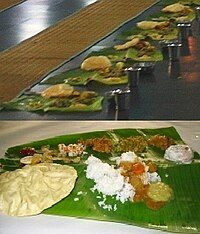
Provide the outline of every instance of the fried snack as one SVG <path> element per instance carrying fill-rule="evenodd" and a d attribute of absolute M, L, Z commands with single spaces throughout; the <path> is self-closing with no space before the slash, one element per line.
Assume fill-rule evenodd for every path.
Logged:
<path fill-rule="evenodd" d="M 160 22 L 154 21 L 142 21 L 138 23 L 137 22 L 137 27 L 144 30 L 156 29 L 160 29 L 161 27 L 161 29 L 165 27 L 168 27 L 169 26 L 169 22 L 167 21 Z"/>
<path fill-rule="evenodd" d="M 170 138 L 165 136 L 159 135 L 155 135 L 149 138 L 151 139 L 148 140 L 148 144 L 149 146 L 153 146 L 163 149 L 161 150 L 166 150 L 169 146 L 174 145 L 176 144 L 173 139 Z"/>
<path fill-rule="evenodd" d="M 117 45 L 113 47 L 117 50 L 125 50 L 129 48 L 133 47 L 139 43 L 140 39 L 138 38 L 133 38 L 132 40 L 125 43 L 126 44 L 118 45 Z"/>
<path fill-rule="evenodd" d="M 41 213 L 45 209 L 50 207 L 65 197 L 68 196 L 74 187 L 77 176 L 77 172 L 73 167 L 65 165 L 54 164 L 48 163 L 42 163 L 33 166 L 29 165 L 11 172 L 6 172 L 0 175 L 0 211 L 7 215 L 14 216 L 24 216 L 35 215 Z"/>
<path fill-rule="evenodd" d="M 112 66 L 111 62 L 108 57 L 104 56 L 92 56 L 84 60 L 82 64 L 81 65 L 81 69 L 89 71 L 96 70 L 103 70 Z"/>
<path fill-rule="evenodd" d="M 45 98 L 60 97 L 68 97 L 72 95 L 74 91 L 74 90 L 73 86 L 71 86 L 67 84 L 56 84 L 58 85 L 54 85 L 48 88 L 41 93 L 41 96 Z"/>

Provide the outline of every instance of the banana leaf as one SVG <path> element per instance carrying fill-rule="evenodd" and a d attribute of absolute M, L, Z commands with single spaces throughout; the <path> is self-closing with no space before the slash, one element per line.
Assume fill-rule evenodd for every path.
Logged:
<path fill-rule="evenodd" d="M 155 211 L 148 209 L 143 202 L 136 203 L 126 202 L 123 204 L 109 196 L 108 195 L 105 203 L 115 205 L 116 203 L 117 211 L 110 211 L 100 208 L 98 203 L 101 199 L 102 195 L 91 191 L 90 189 L 94 184 L 92 180 L 86 179 L 85 171 L 86 165 L 82 162 L 78 164 L 72 164 L 78 172 L 78 179 L 72 192 L 69 196 L 43 212 L 45 214 L 49 214 L 76 217 L 80 218 L 100 220 L 124 223 L 143 227 L 162 230 L 170 232 L 189 233 L 200 233 L 200 189 L 200 173 L 199 154 L 195 152 L 195 160 L 192 164 L 186 165 L 165 162 L 165 165 L 161 164 L 158 164 L 158 171 L 164 183 L 168 184 L 173 188 L 174 194 L 174 199 L 159 210 Z M 75 143 L 81 139 L 85 139 L 104 136 L 109 137 L 111 136 L 110 131 L 99 131 L 79 134 L 65 135 L 34 142 L 9 148 L 6 153 L 4 158 L 2 158 L 0 162 L 3 166 L 3 170 L 13 170 L 13 168 L 17 168 L 19 160 L 22 156 L 20 155 L 19 151 L 25 147 L 32 147 L 39 149 L 44 145 L 49 145 L 53 148 L 56 148 L 59 143 L 66 143 L 64 144 Z M 171 138 L 177 143 L 184 143 L 174 127 L 168 127 L 170 128 L 154 129 L 116 129 L 111 132 L 121 137 L 138 136 L 143 136 L 147 139 L 151 136 L 156 134 L 165 135 Z M 100 154 L 94 151 L 90 150 L 88 152 L 104 160 L 109 158 L 109 154 Z M 150 150 L 153 155 L 158 158 L 163 157 L 164 151 L 154 151 L 154 147 L 146 151 Z M 82 194 L 77 194 L 82 190 Z"/>
<path fill-rule="evenodd" d="M 90 53 L 87 57 L 96 56 L 107 56 L 111 61 L 112 62 L 115 64 L 117 62 L 126 60 L 125 59 L 125 55 L 126 55 L 125 51 L 118 51 L 113 48 L 106 48 L 98 51 L 94 51 Z"/>
<path fill-rule="evenodd" d="M 60 75 L 57 81 L 57 77 L 59 76 L 51 77 L 44 82 L 41 83 L 44 84 L 49 84 L 66 83 L 75 86 L 81 85 L 85 85 L 92 81 L 98 82 L 103 84 L 108 85 L 124 84 L 128 82 L 127 78 L 126 76 L 122 76 L 113 78 L 114 77 L 106 78 L 97 71 L 85 72 L 84 70 L 78 69 L 76 70 L 71 71 L 71 77 L 69 77 L 69 74 L 67 79 L 63 72 L 62 75 L 62 80 Z M 66 74 L 68 74 L 68 72 L 64 73 Z"/>
<path fill-rule="evenodd" d="M 92 80 L 106 85 L 111 85 L 124 84 L 128 83 L 128 79 L 126 75 L 118 77 L 110 77 L 106 78 L 100 74 L 97 73 L 96 76 L 94 76 Z"/>
<path fill-rule="evenodd" d="M 161 12 L 152 14 L 149 18 L 149 19 L 157 21 L 162 21 L 171 20 L 175 21 L 179 23 L 184 22 L 191 22 L 195 20 L 196 16 L 195 12 L 194 11 L 190 13 L 189 13 L 184 20 L 178 20 L 178 15 L 175 13 L 167 13 Z"/>
<path fill-rule="evenodd" d="M 42 84 L 58 84 L 63 83 L 65 82 L 70 84 L 71 85 L 85 85 L 89 82 L 87 81 L 92 78 L 96 73 L 95 71 L 86 71 L 79 68 L 75 69 L 69 70 L 58 75 L 57 75 L 50 77 L 42 82 Z"/>
<path fill-rule="evenodd" d="M 200 0 L 192 0 L 192 3 L 195 5 L 200 5 Z"/>
<path fill-rule="evenodd" d="M 74 98 L 73 99 L 67 98 L 62 99 L 56 98 L 46 99 L 39 95 L 34 95 L 30 96 L 22 95 L 22 96 L 11 101 L 6 103 L 3 103 L 2 106 L 6 109 L 10 110 L 15 109 L 13 110 L 30 111 L 40 111 L 45 112 L 49 111 L 70 112 L 86 112 L 99 111 L 102 109 L 102 105 L 103 97 L 101 96 L 97 96 L 87 100 L 88 102 L 87 104 L 86 100 L 80 102 Z M 65 102 L 62 104 L 55 105 L 55 102 L 60 102 L 61 100 Z"/>
<path fill-rule="evenodd" d="M 117 36 L 117 40 L 129 40 L 135 38 L 133 37 L 138 37 L 142 39 L 144 39 L 147 37 L 143 34 L 143 30 L 139 28 L 135 27 L 132 28 L 127 30 L 123 32 Z"/>
<path fill-rule="evenodd" d="M 173 40 L 178 38 L 179 31 L 177 27 L 172 26 L 168 31 L 159 30 L 153 29 L 155 30 L 143 30 L 139 28 L 133 28 L 124 32 L 118 36 L 118 39 L 123 40 L 130 40 L 134 38 L 134 37 L 138 37 L 138 36 L 142 39 L 149 38 L 152 40 L 157 40 L 155 41 L 164 40 Z M 167 18 L 166 19 L 167 21 Z"/>
<path fill-rule="evenodd" d="M 176 3 L 180 3 L 181 4 L 193 6 L 194 5 L 195 6 L 196 5 L 200 5 L 200 0 L 164 0 L 163 4 L 164 6 L 169 5 Z"/>
<path fill-rule="evenodd" d="M 174 27 L 169 30 L 169 33 L 162 30 L 144 30 L 144 34 L 153 40 L 159 41 L 160 40 L 174 40 L 178 38 L 179 32 L 178 28 L 177 28 Z"/>
<path fill-rule="evenodd" d="M 126 58 L 128 59 L 132 59 L 132 60 L 144 62 L 145 61 L 161 61 L 163 60 L 163 56 L 160 50 L 156 50 L 146 57 L 147 56 L 143 57 L 144 56 L 140 57 L 138 55 L 138 50 L 134 49 L 135 48 L 131 48 L 127 50 Z"/>
<path fill-rule="evenodd" d="M 81 85 L 85 85 L 92 81 L 98 82 L 106 85 L 110 85 L 123 84 L 127 83 L 127 77 L 125 76 L 113 78 L 106 78 L 100 74 L 99 73 L 98 71 L 86 71 L 79 68 L 71 70 L 70 70 L 55 76 L 49 77 L 49 78 L 42 82 L 42 84 L 55 84 L 64 83 L 64 82 L 74 86 Z M 104 56 L 108 56 L 111 61 L 115 67 L 115 63 L 120 61 L 124 61 L 126 53 L 125 51 L 116 51 L 115 49 L 111 48 L 107 48 L 102 50 L 93 52 L 87 56 L 89 57 L 94 56 L 98 56 L 102 55 Z"/>

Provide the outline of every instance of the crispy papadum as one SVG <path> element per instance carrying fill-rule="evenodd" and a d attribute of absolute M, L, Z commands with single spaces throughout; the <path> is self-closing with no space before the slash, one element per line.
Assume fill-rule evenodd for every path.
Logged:
<path fill-rule="evenodd" d="M 163 26 L 164 27 L 167 23 L 167 21 L 160 22 L 156 21 L 142 21 L 138 23 L 137 22 L 137 27 L 144 30 L 154 29 L 158 27 L 159 28 Z"/>
<path fill-rule="evenodd" d="M 41 93 L 41 96 L 45 98 L 60 97 L 67 97 L 71 96 L 74 91 L 74 87 L 64 83 L 65 84 L 60 84 L 54 85 L 48 88 Z"/>
<path fill-rule="evenodd" d="M 189 7 L 181 4 L 179 3 L 174 3 L 176 4 L 169 5 L 162 9 L 163 12 L 171 13 L 175 13 L 183 11 L 186 9 L 190 8 Z"/>
<path fill-rule="evenodd" d="M 132 40 L 125 43 L 126 44 L 118 45 L 117 45 L 113 47 L 117 50 L 125 50 L 129 48 L 133 47 L 139 43 L 140 41 L 140 39 L 138 38 L 133 38 Z"/>
<path fill-rule="evenodd" d="M 108 68 L 112 66 L 111 62 L 109 58 L 105 56 L 92 56 L 90 57 L 86 59 L 85 59 L 81 65 L 81 69 L 89 71 L 96 70 L 100 70 Z"/>
<path fill-rule="evenodd" d="M 48 163 L 43 163 L 32 166 L 28 165 L 20 169 L 14 170 L 16 171 L 6 172 L 0 175 L 0 211 L 7 215 L 14 216 L 24 216 L 35 215 L 41 213 L 45 209 L 50 207 L 64 198 L 70 194 L 74 187 L 77 176 L 77 172 L 73 167 L 65 165 L 54 164 Z"/>

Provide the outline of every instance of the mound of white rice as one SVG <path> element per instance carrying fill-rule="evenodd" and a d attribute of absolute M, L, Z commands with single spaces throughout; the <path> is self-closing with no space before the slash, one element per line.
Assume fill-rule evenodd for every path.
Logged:
<path fill-rule="evenodd" d="M 104 194 L 105 195 L 112 195 L 110 196 L 116 195 L 116 199 L 121 201 L 123 203 L 133 197 L 135 194 L 134 188 L 126 181 L 124 176 L 121 175 L 119 170 L 118 170 L 106 163 L 104 163 L 99 159 L 93 156 L 90 156 L 86 162 L 87 165 L 86 176 L 89 179 L 93 179 L 96 183 L 93 189 Z"/>

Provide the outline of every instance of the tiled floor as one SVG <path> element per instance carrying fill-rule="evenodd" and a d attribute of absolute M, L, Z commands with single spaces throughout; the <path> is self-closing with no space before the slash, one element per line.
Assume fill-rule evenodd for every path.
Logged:
<path fill-rule="evenodd" d="M 94 3 L 97 0 L 72 0 L 74 1 L 68 0 L 28 0 L 24 2 L 0 13 L 0 52 L 23 41 L 33 36 L 43 30 L 54 24 L 60 20 L 71 15 L 90 4 Z"/>

